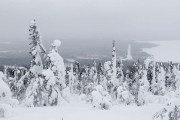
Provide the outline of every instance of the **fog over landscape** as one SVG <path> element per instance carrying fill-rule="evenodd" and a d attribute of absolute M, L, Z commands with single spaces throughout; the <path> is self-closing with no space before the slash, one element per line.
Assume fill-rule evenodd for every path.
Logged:
<path fill-rule="evenodd" d="M 40 31 L 42 36 L 42 40 L 47 49 L 49 49 L 51 44 L 54 39 L 59 39 L 62 41 L 62 45 L 59 52 L 66 58 L 71 58 L 74 56 L 99 56 L 99 54 L 109 56 L 111 53 L 112 40 L 116 40 L 119 51 L 117 54 L 121 55 L 127 48 L 128 41 L 143 41 L 166 40 L 179 40 L 180 36 L 180 15 L 179 17 L 180 9 L 180 1 L 176 0 L 171 1 L 169 0 L 129 0 L 89 0 L 51 0 L 53 1 L 45 0 L 0 0 L 0 7 L 0 55 L 1 59 L 0 64 L 4 63 L 8 64 L 13 62 L 7 62 L 7 58 L 13 58 L 13 61 L 21 61 L 24 65 L 28 60 L 29 43 L 28 36 L 28 28 L 31 20 L 36 19 Z M 154 46 L 152 44 L 148 45 L 141 44 L 137 47 L 140 47 L 139 52 L 141 52 L 141 48 Z M 136 44 L 132 44 L 132 50 L 137 49 Z"/>

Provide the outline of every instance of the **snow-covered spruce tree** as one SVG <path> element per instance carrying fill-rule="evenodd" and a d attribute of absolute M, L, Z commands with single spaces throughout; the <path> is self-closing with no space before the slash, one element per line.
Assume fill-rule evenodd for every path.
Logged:
<path fill-rule="evenodd" d="M 142 70 L 140 74 L 141 78 L 140 76 L 139 82 L 140 88 L 139 86 L 138 97 L 138 105 L 142 106 L 143 105 L 149 102 L 149 97 L 150 93 L 148 92 L 149 90 L 149 83 L 147 79 L 147 71 L 146 70 Z"/>
<path fill-rule="evenodd" d="M 59 47 L 61 43 L 59 40 L 55 40 L 52 45 L 52 49 L 47 56 L 47 69 L 42 70 L 42 72 L 38 74 L 38 77 L 34 78 L 32 82 L 28 88 L 26 94 L 27 97 L 26 98 L 24 101 L 25 105 L 30 107 L 35 106 L 54 106 L 60 104 L 62 100 L 61 98 L 69 102 L 69 88 L 66 87 L 65 78 L 65 68 L 64 64 L 63 59 L 58 53 L 58 47 Z"/>
<path fill-rule="evenodd" d="M 66 86 L 65 77 L 65 67 L 63 59 L 59 54 L 58 52 L 58 48 L 61 44 L 61 41 L 59 40 L 55 40 L 52 44 L 52 46 L 51 44 L 52 49 L 47 56 L 48 65 L 48 69 L 49 69 L 53 72 L 56 79 L 55 80 L 56 87 L 58 87 L 59 91 L 56 91 L 58 95 L 57 98 L 58 96 L 58 101 L 60 101 L 59 99 L 62 97 L 63 98 L 67 101 L 69 101 L 69 97 L 70 91 L 68 86 Z"/>
<path fill-rule="evenodd" d="M 76 78 L 74 75 L 73 68 L 73 64 L 71 64 L 70 69 L 71 70 L 67 71 L 68 78 L 68 82 L 69 84 L 68 85 L 70 89 L 71 94 L 75 92 L 75 86 L 74 88 L 75 84 L 76 80 L 75 82 Z"/>
<path fill-rule="evenodd" d="M 38 28 L 37 30 L 36 20 L 32 21 L 32 26 L 31 24 L 29 30 L 30 34 L 29 32 L 30 38 L 29 37 L 30 41 L 31 39 L 30 46 L 31 44 L 30 53 L 32 57 L 30 72 L 35 76 L 42 73 L 43 67 L 42 61 L 41 59 L 41 55 L 47 54 L 46 53 L 46 51 L 42 43 L 41 37 Z"/>
<path fill-rule="evenodd" d="M 80 63 L 77 61 L 75 61 L 73 67 L 73 69 L 74 73 L 78 75 L 80 71 Z"/>
<path fill-rule="evenodd" d="M 137 71 L 134 75 L 134 78 L 133 78 L 135 82 L 134 83 L 132 87 L 134 91 L 134 92 L 131 93 L 134 95 L 135 98 L 135 102 L 138 106 L 139 104 L 139 93 L 140 85 L 139 81 L 140 77 Z"/>
<path fill-rule="evenodd" d="M 118 87 L 117 92 L 117 103 L 122 104 L 129 105 L 134 103 L 134 96 L 130 93 L 127 83 L 127 81 L 124 81 L 124 83 Z"/>
<path fill-rule="evenodd" d="M 93 90 L 91 94 L 92 98 L 92 104 L 94 108 L 101 109 L 106 109 L 107 110 L 108 108 L 109 110 L 112 105 L 111 97 L 108 93 L 108 92 L 105 91 L 101 85 L 97 85 L 99 86 L 96 86 L 94 92 Z"/>
<path fill-rule="evenodd" d="M 117 79 L 117 70 L 116 66 L 117 68 L 116 63 L 116 53 L 115 44 L 115 40 L 113 40 L 113 45 L 112 58 L 112 71 L 111 82 L 112 82 L 114 87 L 115 87 L 119 86 L 119 83 Z"/>
<path fill-rule="evenodd" d="M 130 85 L 129 90 L 134 97 L 136 99 L 134 100 L 137 105 L 139 105 L 139 103 L 138 98 L 140 97 L 138 97 L 140 85 L 139 79 L 141 78 L 140 69 L 140 64 L 137 62 L 133 64 L 131 71 L 132 76 L 131 87 Z"/>
<path fill-rule="evenodd" d="M 104 73 L 103 70 L 104 72 L 102 63 L 99 63 L 97 67 L 97 77 L 98 83 L 99 85 L 101 81 L 101 77 Z"/>
<path fill-rule="evenodd" d="M 42 92 L 41 88 L 42 88 L 41 80 L 39 77 L 41 74 L 43 69 L 43 65 L 41 57 L 42 56 L 46 54 L 46 51 L 42 43 L 40 34 L 37 28 L 36 21 L 34 20 L 30 26 L 29 30 L 30 34 L 29 32 L 30 48 L 30 54 L 32 58 L 30 68 L 28 72 L 19 80 L 19 94 L 25 96 L 25 98 L 23 101 L 25 105 L 32 106 L 41 106 Z M 25 94 L 22 93 L 24 92 Z"/>
<path fill-rule="evenodd" d="M 112 57 L 112 61 L 108 61 L 104 63 L 105 74 L 107 81 L 107 89 L 110 94 L 113 98 L 114 99 L 116 99 L 117 95 L 116 96 L 117 90 L 118 85 L 119 87 L 119 80 L 117 78 L 116 58 L 116 53 L 115 44 L 115 40 L 113 40 L 113 44 Z"/>
<path fill-rule="evenodd" d="M 78 88 L 79 80 L 79 73 L 80 67 L 79 69 L 79 64 L 76 60 L 73 65 L 74 66 L 70 66 L 74 68 L 73 69 L 71 72 L 73 71 L 73 77 L 74 75 L 73 80 L 74 78 L 73 82 L 74 80 L 73 87 L 73 92 L 77 94 L 79 94 Z"/>
<path fill-rule="evenodd" d="M 125 80 L 127 83 L 129 91 L 130 90 L 133 84 L 133 82 L 130 76 L 130 72 L 129 69 L 127 69 L 125 75 Z"/>
<path fill-rule="evenodd" d="M 93 90 L 93 87 L 98 85 L 97 74 L 96 62 L 94 61 L 93 65 L 90 67 L 91 66 L 86 67 L 86 76 L 84 80 L 86 81 L 86 83 L 84 82 L 83 81 L 84 89 L 85 94 L 89 95 Z"/>
<path fill-rule="evenodd" d="M 111 61 L 108 61 L 104 63 L 104 73 L 106 77 L 107 80 L 110 81 L 111 81 L 112 72 L 111 71 Z"/>
<path fill-rule="evenodd" d="M 18 101 L 16 99 L 12 99 L 12 94 L 8 85 L 4 82 L 4 78 L 5 78 L 3 73 L 1 71 L 0 73 L 0 118 L 9 117 L 11 114 L 12 107 L 18 104 Z"/>
<path fill-rule="evenodd" d="M 129 90 L 132 84 L 133 84 L 132 81 L 129 76 L 129 72 L 127 69 L 126 76 L 124 79 L 123 68 L 122 59 L 120 63 L 118 63 L 117 67 L 118 65 L 117 70 L 117 79 L 119 80 L 119 84 L 120 83 L 118 88 L 117 89 L 117 102 L 121 104 L 129 105 L 133 103 L 134 103 L 134 97 Z"/>
<path fill-rule="evenodd" d="M 165 75 L 165 81 L 166 91 L 171 91 L 174 90 L 172 91 L 176 90 L 176 86 L 175 83 L 176 85 L 174 70 L 174 64 L 171 62 L 169 62 L 168 65 Z"/>
<path fill-rule="evenodd" d="M 155 79 L 152 84 L 152 90 L 153 94 L 158 95 L 164 95 L 165 89 L 165 72 L 163 67 L 162 64 L 158 64 L 156 65 L 155 74 Z"/>
<path fill-rule="evenodd" d="M 84 66 L 84 71 L 81 72 L 81 77 L 80 81 L 81 87 L 81 93 L 88 95 L 90 95 L 90 94 L 93 90 L 93 86 L 95 86 L 95 83 L 94 82 L 98 80 L 95 80 L 94 79 L 94 75 L 95 77 L 95 79 L 97 79 L 97 71 L 94 73 L 93 69 L 95 68 L 92 69 L 89 64 L 89 66 L 88 66 Z"/>
<path fill-rule="evenodd" d="M 103 65 L 102 63 L 99 63 L 97 67 L 97 73 L 100 74 L 104 74 L 104 70 Z"/>
<path fill-rule="evenodd" d="M 47 59 L 49 68 L 51 68 L 57 78 L 57 79 L 60 84 L 61 85 L 65 87 L 66 87 L 65 78 L 65 67 L 63 59 L 59 54 L 58 52 L 58 48 L 61 44 L 61 41 L 57 40 L 55 40 L 52 44 L 52 49 L 48 55 L 48 58 Z"/>
<path fill-rule="evenodd" d="M 93 81 L 90 81 L 88 77 L 89 77 L 89 73 L 90 69 L 89 71 L 90 68 L 88 66 L 84 66 L 82 69 L 82 71 L 80 73 L 79 82 L 78 87 L 80 94 L 86 94 L 86 95 L 90 93 L 87 91 L 86 92 L 86 88 L 88 85 L 89 84 Z"/>
<path fill-rule="evenodd" d="M 154 78 L 156 77 L 152 74 L 156 73 L 152 70 L 154 70 L 154 61 L 153 63 L 154 59 L 153 56 L 151 56 L 147 58 L 144 62 L 144 66 L 147 71 L 147 79 L 149 82 L 150 87 L 149 85 L 149 91 L 152 91 L 151 85 L 152 87 L 153 78 Z"/>
<path fill-rule="evenodd" d="M 176 85 L 175 83 L 176 91 L 180 91 L 180 72 L 178 66 L 180 65 L 176 66 L 174 69 L 175 79 Z"/>
<path fill-rule="evenodd" d="M 56 77 L 54 75 L 53 71 L 50 69 L 44 69 L 42 73 L 41 80 L 42 80 L 41 82 L 42 86 L 41 88 L 43 89 L 41 89 L 43 92 L 42 97 L 43 99 L 41 100 L 42 104 L 42 105 L 47 106 L 54 106 L 58 104 L 59 100 L 58 97 L 59 99 L 59 89 L 56 82 Z"/>
<path fill-rule="evenodd" d="M 98 85 L 101 85 L 107 92 L 107 80 L 104 74 L 104 69 L 101 63 L 99 63 L 97 71 L 97 73 Z"/>
<path fill-rule="evenodd" d="M 105 78 L 107 82 L 106 81 L 106 85 L 107 87 L 106 86 L 108 93 L 110 93 L 111 95 L 114 85 L 113 87 L 113 82 L 111 81 L 112 75 L 111 62 L 112 61 L 108 61 L 104 63 L 105 74 Z"/>
<path fill-rule="evenodd" d="M 153 72 L 154 68 L 153 70 L 154 66 L 154 65 L 152 61 L 151 61 L 148 66 L 147 73 L 147 78 L 149 82 L 150 85 L 149 90 L 150 91 L 152 91 L 153 87 L 152 89 L 153 78 L 154 78 Z"/>
<path fill-rule="evenodd" d="M 120 84 L 122 84 L 124 81 L 124 77 L 123 68 L 122 59 L 121 62 L 118 62 L 117 69 L 117 79 L 118 79 Z"/>
<path fill-rule="evenodd" d="M 91 70 L 90 75 L 94 84 L 97 85 L 98 84 L 97 75 L 97 70 L 96 61 L 94 61 L 93 63 L 93 67 L 92 65 L 90 72 Z"/>

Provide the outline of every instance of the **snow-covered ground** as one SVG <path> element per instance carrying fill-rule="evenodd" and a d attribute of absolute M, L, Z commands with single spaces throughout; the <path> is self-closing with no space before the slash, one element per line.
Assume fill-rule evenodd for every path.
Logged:
<path fill-rule="evenodd" d="M 73 99 L 71 103 L 62 103 L 62 105 L 58 107 L 46 107 L 26 108 L 20 108 L 22 107 L 15 108 L 12 116 L 8 118 L 3 119 L 6 120 L 152 120 L 152 116 L 154 115 L 156 111 L 159 111 L 162 107 L 162 105 L 149 105 L 140 107 L 134 106 L 125 106 L 121 105 L 117 106 L 117 105 L 113 107 L 109 110 L 103 110 L 93 109 L 92 106 L 89 105 L 81 102 L 76 98 L 78 97 L 73 97 Z"/>
<path fill-rule="evenodd" d="M 173 40 L 169 41 L 146 41 L 148 42 L 144 41 L 140 41 L 140 42 L 153 43 L 158 45 L 160 45 L 155 47 L 149 48 L 144 48 L 143 51 L 148 53 L 149 54 L 153 55 L 156 61 L 166 62 L 169 61 L 178 62 L 179 64 L 180 60 L 180 55 L 178 55 L 180 50 L 180 40 Z"/>

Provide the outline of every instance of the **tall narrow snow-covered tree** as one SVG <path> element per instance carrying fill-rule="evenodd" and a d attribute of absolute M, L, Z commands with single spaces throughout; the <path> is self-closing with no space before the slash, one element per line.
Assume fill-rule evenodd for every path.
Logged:
<path fill-rule="evenodd" d="M 111 71 L 111 61 L 108 61 L 104 63 L 104 73 L 108 81 L 111 81 L 112 72 Z"/>
<path fill-rule="evenodd" d="M 97 86 L 98 83 L 97 76 L 97 68 L 95 60 L 93 63 L 93 67 L 92 65 L 90 72 L 91 70 L 91 79 L 93 80 L 93 84 L 94 82 Z"/>
<path fill-rule="evenodd" d="M 116 53 L 115 44 L 115 40 L 113 40 L 113 44 L 112 48 L 113 46 L 112 55 L 112 61 L 108 61 L 104 63 L 105 75 L 105 76 L 107 80 L 107 89 L 110 94 L 115 98 L 116 98 L 115 96 L 118 85 L 119 87 L 119 82 L 117 78 L 117 68 L 115 67 L 117 67 L 116 63 L 117 65 L 116 60 Z"/>
<path fill-rule="evenodd" d="M 149 90 L 152 91 L 153 88 L 152 87 L 153 82 L 154 78 L 153 80 L 154 77 L 153 72 L 154 68 L 153 70 L 154 67 L 153 62 L 150 62 L 148 66 L 147 73 L 147 78 L 149 82 L 150 86 Z"/>
<path fill-rule="evenodd" d="M 134 78 L 135 82 L 133 86 L 133 90 L 134 90 L 133 94 L 135 97 L 135 102 L 138 106 L 139 104 L 139 97 L 138 99 L 140 86 L 139 79 L 139 74 L 137 72 L 134 74 Z"/>
<path fill-rule="evenodd" d="M 148 102 L 148 98 L 150 93 L 148 92 L 149 90 L 149 83 L 147 79 L 147 71 L 145 70 L 141 70 L 141 74 L 140 72 L 141 76 L 139 80 L 139 84 L 138 99 L 138 105 L 142 106 L 143 105 L 147 103 Z"/>
<path fill-rule="evenodd" d="M 76 78 L 74 75 L 73 66 L 71 63 L 70 69 L 67 74 L 68 74 L 68 81 L 71 94 L 72 93 L 74 93 L 75 89 L 74 87 L 75 85 L 76 80 L 75 82 Z"/>
<path fill-rule="evenodd" d="M 156 64 L 155 69 L 155 79 L 152 84 L 152 90 L 153 94 L 158 95 L 164 95 L 165 89 L 165 72 L 163 66 L 160 64 Z"/>
<path fill-rule="evenodd" d="M 104 73 L 104 69 L 102 63 L 99 63 L 97 70 L 97 74 L 98 84 L 102 86 L 103 86 L 104 89 L 107 90 L 107 80 Z"/>
<path fill-rule="evenodd" d="M 115 44 L 115 40 L 113 40 L 113 45 L 112 58 L 112 73 L 111 80 L 114 86 L 116 86 L 118 84 L 117 81 L 116 76 L 117 78 L 117 74 L 116 61 L 116 51 Z"/>
<path fill-rule="evenodd" d="M 50 69 L 44 69 L 42 73 L 42 78 L 41 76 L 42 82 L 42 93 L 43 91 L 42 97 L 43 99 L 41 100 L 42 104 L 42 105 L 47 106 L 55 106 L 59 104 L 57 103 L 61 101 L 60 100 L 61 97 L 59 93 L 60 93 L 59 90 L 59 88 L 56 82 L 56 77 L 54 75 L 53 71 Z"/>
<path fill-rule="evenodd" d="M 138 101 L 138 97 L 139 93 L 140 83 L 139 79 L 141 78 L 141 73 L 140 75 L 141 68 L 139 62 L 135 62 L 137 63 L 134 63 L 131 69 L 133 69 L 131 71 L 132 77 L 132 81 L 130 81 L 131 87 L 130 85 L 129 90 L 134 97 L 135 101 L 136 104 L 139 105 Z"/>
<path fill-rule="evenodd" d="M 29 103 L 31 102 L 31 106 L 37 106 L 35 105 L 39 104 L 40 100 L 37 89 L 35 87 L 36 85 L 38 89 L 38 87 L 41 86 L 39 81 L 39 77 L 42 73 L 43 67 L 43 65 L 41 57 L 42 56 L 46 54 L 46 51 L 42 43 L 41 37 L 38 29 L 37 28 L 36 20 L 33 20 L 32 23 L 29 28 L 29 32 L 30 48 L 30 54 L 32 58 L 31 63 L 31 65 L 29 71 L 23 76 L 21 78 L 18 82 L 18 94 L 20 94 L 20 98 L 18 99 L 24 99 L 25 102 L 26 100 L 31 98 L 31 101 L 28 101 Z M 25 100 L 24 98 L 25 96 Z"/>
<path fill-rule="evenodd" d="M 79 75 L 80 67 L 79 62 L 75 61 L 72 67 L 73 67 L 73 71 L 74 81 L 74 93 L 79 93 L 78 87 L 79 85 Z"/>
<path fill-rule="evenodd" d="M 46 51 L 42 43 L 40 34 L 38 28 L 37 30 L 37 25 L 36 20 L 33 20 L 32 23 L 32 25 L 30 25 L 29 32 L 30 32 L 29 35 L 30 36 L 29 39 L 31 40 L 30 45 L 31 45 L 30 52 L 30 53 L 32 57 L 31 66 L 30 71 L 35 75 L 41 74 L 43 69 L 43 63 L 42 65 L 41 55 L 46 53 Z"/>
<path fill-rule="evenodd" d="M 58 52 L 58 48 L 61 44 L 61 41 L 57 40 L 55 40 L 52 44 L 52 46 L 51 44 L 52 49 L 48 55 L 47 57 L 48 61 L 48 68 L 52 70 L 53 71 L 55 76 L 56 76 L 57 80 L 57 82 L 61 85 L 63 86 L 61 87 L 66 87 L 65 78 L 65 67 L 63 59 L 59 54 Z"/>
<path fill-rule="evenodd" d="M 125 75 L 125 80 L 127 83 L 129 89 L 130 89 L 133 83 L 132 79 L 130 77 L 130 72 L 127 68 Z"/>
<path fill-rule="evenodd" d="M 124 82 L 124 78 L 123 67 L 122 60 L 121 58 L 121 62 L 118 62 L 117 69 L 117 79 L 118 79 L 120 84 L 122 84 Z"/>
<path fill-rule="evenodd" d="M 10 110 L 12 109 L 10 105 L 11 101 L 11 98 L 12 94 L 10 89 L 8 85 L 4 82 L 3 77 L 4 79 L 4 75 L 0 70 L 0 118 L 2 118 L 7 117 L 7 113 L 8 115 L 11 111 Z"/>
<path fill-rule="evenodd" d="M 176 85 L 174 84 L 176 84 L 174 70 L 174 65 L 171 61 L 170 63 L 169 61 L 168 66 L 166 70 L 165 77 L 165 82 L 166 90 L 168 91 L 175 90 L 176 89 Z"/>
<path fill-rule="evenodd" d="M 104 74 L 104 70 L 103 65 L 102 63 L 99 63 L 97 67 L 97 71 L 98 75 L 101 74 L 101 75 Z"/>
<path fill-rule="evenodd" d="M 61 41 L 59 40 L 54 40 L 54 41 L 51 46 L 52 48 L 52 49 L 47 56 L 48 65 L 48 69 L 52 70 L 56 79 L 55 82 L 57 87 L 59 88 L 58 93 L 58 104 L 60 104 L 60 98 L 62 98 L 68 102 L 69 102 L 70 92 L 69 88 L 66 84 L 65 79 L 65 66 L 63 58 L 62 58 L 58 52 L 58 48 L 61 44 Z"/>
<path fill-rule="evenodd" d="M 76 75 L 80 72 L 80 63 L 77 61 L 75 61 L 73 66 L 73 70 Z"/>

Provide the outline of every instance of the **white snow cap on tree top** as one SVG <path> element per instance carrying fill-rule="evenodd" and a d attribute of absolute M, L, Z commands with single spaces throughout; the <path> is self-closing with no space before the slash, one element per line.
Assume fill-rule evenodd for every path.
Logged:
<path fill-rule="evenodd" d="M 52 46 L 57 47 L 59 47 L 61 45 L 61 41 L 59 40 L 54 40 L 54 43 L 53 41 Z"/>
<path fill-rule="evenodd" d="M 36 25 L 36 20 L 35 19 L 31 21 L 32 26 L 33 25 Z"/>

